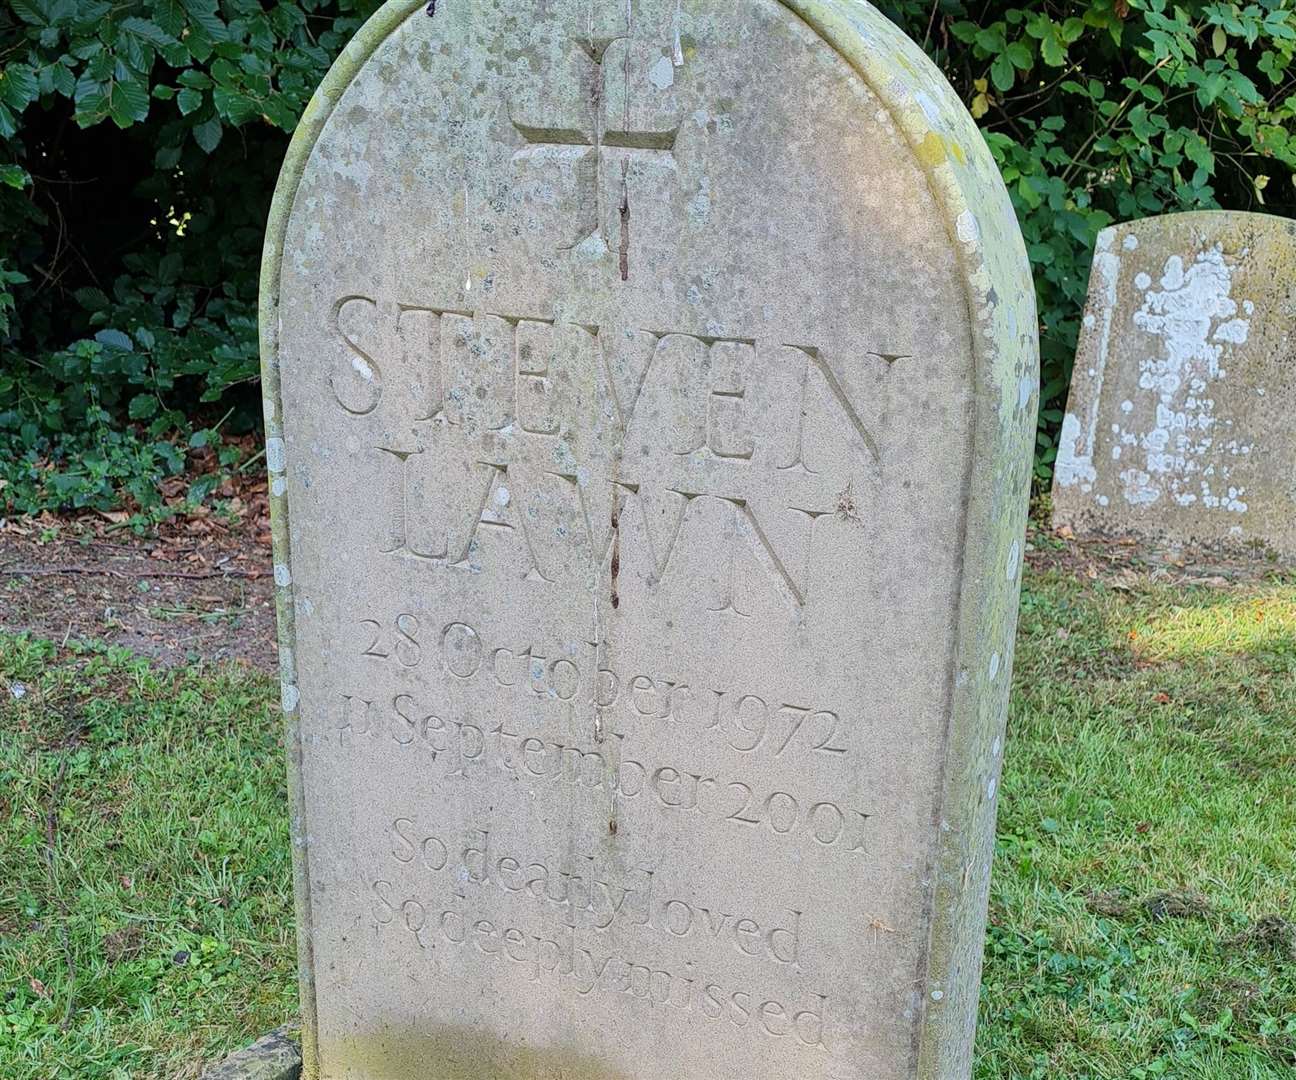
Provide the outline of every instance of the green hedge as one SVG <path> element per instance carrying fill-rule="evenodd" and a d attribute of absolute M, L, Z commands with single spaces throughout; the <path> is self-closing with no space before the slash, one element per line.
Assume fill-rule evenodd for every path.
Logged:
<path fill-rule="evenodd" d="M 219 464 L 232 467 L 239 454 L 222 441 L 257 425 L 255 303 L 262 226 L 287 136 L 330 62 L 378 0 L 122 0 L 10 0 L 0 11 L 0 499 L 10 513 L 56 507 L 157 508 L 159 479 L 183 471 L 188 448 L 220 448 Z M 953 0 L 906 0 L 883 8 L 928 50 L 977 116 L 1012 192 L 1034 263 L 1043 325 L 1044 387 L 1037 472 L 1048 479 L 1095 237 L 1108 222 L 1169 211 L 1221 206 L 1292 214 L 1296 145 L 1289 132 L 1296 105 L 1296 0 L 1170 5 L 1163 0 L 1102 0 L 1021 7 Z"/>

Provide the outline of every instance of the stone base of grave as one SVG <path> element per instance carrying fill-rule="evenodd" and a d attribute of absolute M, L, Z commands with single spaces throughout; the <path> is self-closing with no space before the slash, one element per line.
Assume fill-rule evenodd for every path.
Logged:
<path fill-rule="evenodd" d="M 285 1026 L 265 1036 L 249 1047 L 234 1054 L 203 1072 L 201 1080 L 299 1080 L 302 1064 L 301 1051 L 297 1040 L 298 1032 L 296 1026 Z"/>

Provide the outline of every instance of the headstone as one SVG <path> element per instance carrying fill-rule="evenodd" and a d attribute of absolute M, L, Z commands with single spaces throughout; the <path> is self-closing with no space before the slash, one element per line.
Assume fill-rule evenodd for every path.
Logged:
<path fill-rule="evenodd" d="M 1087 304 L 1055 470 L 1054 521 L 1082 533 L 1133 536 L 1157 543 L 1261 550 L 1289 559 L 1296 556 L 1296 445 L 1291 422 L 1296 410 L 1296 222 L 1271 216 L 1230 212 L 1198 212 L 1146 219 L 1109 228 L 1098 237 Z"/>
<path fill-rule="evenodd" d="M 990 156 L 958 99 L 916 47 L 863 2 L 405 1 L 388 4 L 359 34 L 315 98 L 290 151 L 270 225 L 263 306 L 267 414 L 297 853 L 306 1075 L 336 1078 L 949 1080 L 968 1076 L 1034 429 L 1038 349 L 1031 278 L 1012 210 Z"/>

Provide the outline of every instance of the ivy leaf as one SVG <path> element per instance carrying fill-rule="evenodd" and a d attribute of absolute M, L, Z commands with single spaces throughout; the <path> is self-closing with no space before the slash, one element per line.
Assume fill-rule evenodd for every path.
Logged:
<path fill-rule="evenodd" d="M 184 87 L 179 92 L 176 99 L 179 110 L 182 115 L 189 115 L 201 107 L 204 97 L 201 91 L 188 87 Z"/>
<path fill-rule="evenodd" d="M 124 129 L 146 118 L 149 110 L 150 98 L 145 84 L 132 78 L 114 81 L 109 87 L 107 100 L 109 114 L 118 127 Z"/>
<path fill-rule="evenodd" d="M 209 154 L 213 152 L 220 143 L 223 131 L 219 117 L 214 116 L 201 124 L 197 125 L 192 129 L 195 140 L 204 151 Z"/>

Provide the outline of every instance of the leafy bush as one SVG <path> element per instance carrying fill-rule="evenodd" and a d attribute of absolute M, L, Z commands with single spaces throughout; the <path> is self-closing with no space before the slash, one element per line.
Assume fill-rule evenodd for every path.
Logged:
<path fill-rule="evenodd" d="M 1170 4 L 1165 0 L 1115 0 L 1018 6 L 901 0 L 890 13 L 935 58 L 977 119 L 1008 184 L 1033 264 L 1039 300 L 1043 370 L 1036 476 L 1050 479 L 1085 298 L 1094 240 L 1101 229 L 1116 221 L 1187 210 L 1222 208 L 1291 214 L 1296 207 L 1296 132 L 1292 131 L 1296 105 L 1296 12 L 1292 0 Z"/>
<path fill-rule="evenodd" d="M 204 444 L 257 425 L 256 291 L 262 228 L 286 139 L 326 67 L 379 0 L 12 0 L 0 10 L 0 478 L 7 507 L 24 513 L 50 506 L 108 507 L 123 496 L 147 508 L 162 477 L 185 469 L 184 443 Z M 1296 0 L 1170 5 L 1164 0 L 1098 0 L 1023 6 L 955 0 L 899 0 L 884 7 L 936 60 L 977 116 L 1012 192 L 1035 268 L 1043 333 L 1044 385 L 1037 473 L 1045 481 L 1051 471 L 1095 235 L 1111 221 L 1201 207 L 1293 211 Z"/>
<path fill-rule="evenodd" d="M 218 438 L 216 429 L 245 432 L 258 424 L 256 306 L 260 251 L 266 213 L 288 136 L 331 60 L 378 4 L 377 0 L 304 0 L 266 5 L 257 0 L 159 0 L 110 4 L 104 0 L 12 0 L 0 10 L 0 316 L 0 472 L 8 508 L 27 513 L 49 506 L 109 508 L 123 496 L 142 507 L 157 505 L 157 482 L 185 468 L 185 442 L 196 449 Z"/>

